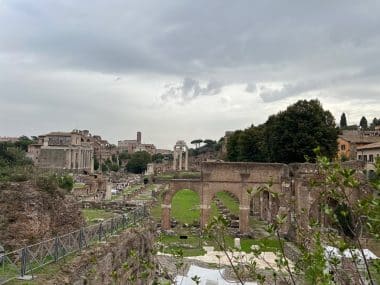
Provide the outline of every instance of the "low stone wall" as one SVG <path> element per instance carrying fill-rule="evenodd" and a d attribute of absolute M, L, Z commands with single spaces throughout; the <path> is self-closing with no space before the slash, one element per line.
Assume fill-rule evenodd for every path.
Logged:
<path fill-rule="evenodd" d="M 47 281 L 45 284 L 51 285 L 55 284 L 92 285 L 104 285 L 113 284 L 117 285 L 132 284 L 137 285 L 152 284 L 156 267 L 153 252 L 153 227 L 151 225 L 143 227 L 128 229 L 119 235 L 111 238 L 105 243 L 92 246 L 77 257 L 60 271 L 56 275 L 54 280 Z"/>

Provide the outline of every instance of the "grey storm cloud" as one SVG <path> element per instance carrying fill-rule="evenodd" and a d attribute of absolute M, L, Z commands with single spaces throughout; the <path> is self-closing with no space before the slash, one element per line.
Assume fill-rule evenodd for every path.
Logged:
<path fill-rule="evenodd" d="M 126 1 L 118 0 L 104 1 L 43 1 L 1 0 L 0 5 L 0 27 L 7 27 L 0 30 L 0 52 L 33 54 L 44 65 L 66 68 L 75 68 L 103 72 L 145 72 L 173 74 L 184 77 L 207 76 L 214 71 L 221 81 L 251 81 L 253 76 L 258 79 L 284 80 L 304 74 L 307 69 L 310 73 L 349 67 L 358 67 L 378 53 L 379 42 L 380 2 L 371 0 L 365 5 L 352 1 L 337 1 L 325 3 L 318 1 L 296 1 L 291 4 L 281 1 L 242 1 L 238 4 L 230 1 L 178 1 L 165 0 L 157 2 L 144 0 Z"/>
<path fill-rule="evenodd" d="M 184 103 L 195 99 L 200 96 L 210 96 L 214 95 L 219 94 L 223 85 L 219 82 L 215 81 L 211 81 L 207 83 L 205 87 L 201 86 L 200 82 L 194 79 L 186 77 L 179 85 L 171 84 L 167 85 L 165 92 L 161 95 L 161 99 L 165 101 L 170 100 L 174 100 L 179 103 Z"/>
<path fill-rule="evenodd" d="M 83 118 L 92 122 L 106 105 L 108 114 L 113 114 L 121 126 L 128 125 L 121 122 L 126 116 L 134 122 L 142 122 L 151 116 L 151 103 L 160 102 L 155 108 L 156 117 L 172 123 L 178 115 L 186 111 L 193 125 L 195 109 L 186 109 L 186 103 L 207 97 L 216 109 L 214 114 L 205 114 L 201 119 L 212 121 L 211 130 L 228 126 L 230 121 L 251 123 L 251 104 L 257 104 L 272 111 L 288 99 L 314 91 L 325 91 L 337 103 L 343 97 L 347 105 L 360 94 L 360 101 L 373 100 L 379 91 L 380 25 L 380 1 L 368 0 L 306 1 L 302 0 L 288 1 L 269 0 L 265 1 L 243 0 L 239 1 L 215 0 L 202 1 L 140 0 L 79 1 L 75 0 L 0 0 L 0 119 L 8 120 L 14 116 L 16 106 L 20 117 L 19 127 L 21 134 L 24 120 L 51 129 L 54 120 L 46 120 L 46 113 L 61 109 L 77 108 L 78 129 Z M 16 129 L 12 124 L 2 124 L 0 132 Z M 107 130 L 111 123 L 105 121 L 93 123 Z M 222 122 L 213 122 L 218 111 L 225 112 L 219 117 Z M 284 86 L 279 90 L 273 90 L 272 86 Z M 173 107 L 171 101 L 180 103 Z M 261 112 L 256 116 L 268 116 Z M 164 91 L 158 89 L 166 84 Z M 339 111 L 344 106 L 336 106 Z M 170 112 L 164 108 L 174 108 Z M 203 121 L 198 124 L 206 127 Z"/>

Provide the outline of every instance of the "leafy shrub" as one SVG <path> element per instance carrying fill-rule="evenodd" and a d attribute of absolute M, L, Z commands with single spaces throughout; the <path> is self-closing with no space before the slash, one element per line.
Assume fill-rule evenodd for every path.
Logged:
<path fill-rule="evenodd" d="M 58 186 L 63 189 L 70 191 L 73 189 L 74 184 L 74 180 L 72 176 L 68 175 L 64 175 L 57 178 L 58 182 Z"/>
<path fill-rule="evenodd" d="M 43 175 L 36 178 L 36 184 L 38 188 L 51 194 L 55 192 L 58 188 L 58 183 L 56 175 L 51 175 L 45 176 L 47 175 Z"/>

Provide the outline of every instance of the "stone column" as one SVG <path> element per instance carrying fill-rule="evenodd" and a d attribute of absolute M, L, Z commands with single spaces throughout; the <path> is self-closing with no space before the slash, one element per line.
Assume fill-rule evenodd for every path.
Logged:
<path fill-rule="evenodd" d="M 242 205 L 244 206 L 239 206 L 239 227 L 240 233 L 247 233 L 249 229 L 249 205 Z"/>
<path fill-rule="evenodd" d="M 161 226 L 163 230 L 170 230 L 171 228 L 170 220 L 171 208 L 171 204 L 161 204 L 162 213 L 162 217 Z"/>
<path fill-rule="evenodd" d="M 177 163 L 177 152 L 175 147 L 174 146 L 173 153 L 173 170 L 175 171 L 177 167 L 176 165 Z"/>
<path fill-rule="evenodd" d="M 66 151 L 67 160 L 67 164 L 66 165 L 67 169 L 71 169 L 71 151 L 69 147 Z"/>
<path fill-rule="evenodd" d="M 188 149 L 186 146 L 185 151 L 185 170 L 188 171 Z"/>
<path fill-rule="evenodd" d="M 183 154 L 182 151 L 182 147 L 181 147 L 178 153 L 179 153 L 179 171 L 182 171 L 182 158 Z"/>
<path fill-rule="evenodd" d="M 91 161 L 90 159 L 91 163 L 91 173 L 94 173 L 94 155 L 93 151 L 90 151 L 90 155 Z"/>
<path fill-rule="evenodd" d="M 210 205 L 202 204 L 200 206 L 201 214 L 201 218 L 200 223 L 201 229 L 204 229 L 208 223 L 208 222 L 210 215 L 210 210 L 211 206 Z"/>

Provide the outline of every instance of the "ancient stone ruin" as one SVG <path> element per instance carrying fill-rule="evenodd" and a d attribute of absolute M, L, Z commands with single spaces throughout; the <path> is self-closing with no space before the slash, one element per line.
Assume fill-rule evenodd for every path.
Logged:
<path fill-rule="evenodd" d="M 188 168 L 188 148 L 186 144 L 183 140 L 178 140 L 173 149 L 173 170 L 177 171 L 186 170 L 187 172 Z M 183 165 L 183 162 L 183 155 L 185 155 L 185 161 Z"/>
<path fill-rule="evenodd" d="M 171 202 L 175 193 L 183 189 L 190 189 L 199 194 L 201 215 L 200 221 L 201 227 L 205 227 L 209 219 L 211 204 L 217 192 L 225 191 L 230 193 L 239 200 L 239 233 L 245 234 L 249 232 L 249 217 L 250 213 L 264 221 L 273 222 L 277 214 L 286 214 L 287 220 L 280 230 L 282 235 L 297 241 L 294 231 L 295 225 L 299 229 L 306 229 L 311 219 L 319 220 L 328 228 L 328 220 L 324 215 L 317 200 L 321 189 L 315 188 L 311 189 L 310 179 L 317 176 L 316 164 L 298 163 L 288 165 L 276 163 L 203 162 L 201 169 L 201 179 L 175 179 L 170 181 L 169 189 L 163 194 L 162 213 L 162 227 L 165 231 L 171 228 L 170 220 Z M 345 163 L 344 166 L 363 170 L 363 164 L 357 161 Z M 354 201 L 365 194 L 357 190 L 350 194 L 350 199 Z M 249 190 L 256 189 L 261 186 L 269 187 L 255 195 L 251 195 Z"/>

